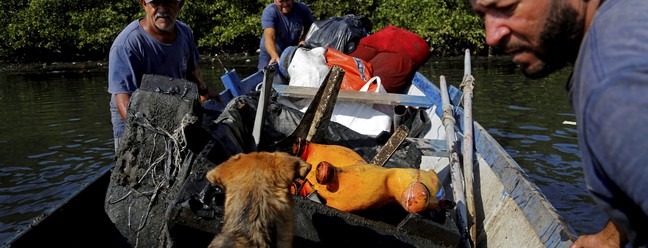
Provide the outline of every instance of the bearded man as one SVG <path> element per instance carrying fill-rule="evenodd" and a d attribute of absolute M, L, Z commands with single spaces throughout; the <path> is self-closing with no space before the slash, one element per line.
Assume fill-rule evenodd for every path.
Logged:
<path fill-rule="evenodd" d="M 645 149 L 648 145 L 648 96 L 648 20 L 648 1 L 639 0 L 470 0 L 473 10 L 484 19 L 487 44 L 501 49 L 512 56 L 512 60 L 518 64 L 526 76 L 533 78 L 543 77 L 567 65 L 573 65 L 573 74 L 567 85 L 570 101 L 577 117 L 579 142 L 588 189 L 594 199 L 608 215 L 610 220 L 600 233 L 593 235 L 581 235 L 571 247 L 619 247 L 627 242 L 634 247 L 648 247 L 648 236 L 644 235 L 648 227 L 648 192 L 644 188 L 648 179 L 648 154 Z"/>

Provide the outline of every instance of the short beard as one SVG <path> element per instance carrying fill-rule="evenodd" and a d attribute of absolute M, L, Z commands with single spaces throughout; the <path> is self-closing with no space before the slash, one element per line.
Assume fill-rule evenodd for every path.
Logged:
<path fill-rule="evenodd" d="M 545 77 L 569 64 L 573 64 L 577 58 L 580 46 L 584 33 L 584 20 L 578 18 L 578 12 L 570 6 L 567 6 L 562 0 L 552 1 L 552 10 L 542 31 L 540 37 L 539 45 L 541 52 L 536 54 L 543 64 L 539 70 L 532 72 L 523 69 L 523 73 L 526 77 L 534 79 Z"/>
<path fill-rule="evenodd" d="M 154 26 L 160 31 L 166 32 L 170 32 L 174 30 L 176 20 L 166 13 L 157 13 L 154 18 Z M 170 20 L 171 20 L 171 24 L 166 27 L 162 27 L 158 26 L 156 20 L 159 18 L 166 18 Z"/>

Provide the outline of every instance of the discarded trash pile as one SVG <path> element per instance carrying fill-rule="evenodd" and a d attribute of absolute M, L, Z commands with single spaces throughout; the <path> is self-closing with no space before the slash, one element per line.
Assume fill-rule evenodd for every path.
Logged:
<path fill-rule="evenodd" d="M 121 143 L 105 202 L 105 210 L 121 232 L 133 246 L 150 247 L 185 247 L 191 245 L 206 246 L 222 226 L 224 193 L 220 189 L 209 184 L 205 177 L 206 172 L 235 154 L 256 151 L 277 151 L 292 152 L 293 142 L 287 142 L 300 123 L 305 114 L 277 103 L 274 96 L 270 99 L 259 145 L 255 144 L 252 132 L 258 97 L 253 95 L 242 96 L 234 99 L 222 110 L 204 110 L 197 100 L 197 90 L 192 82 L 156 76 L 147 75 L 143 78 L 141 87 L 132 97 L 128 111 L 129 121 Z M 385 204 L 374 209 L 361 210 L 350 213 L 337 210 L 300 196 L 294 196 L 296 211 L 295 237 L 294 243 L 297 247 L 315 244 L 322 246 L 358 244 L 363 246 L 390 247 L 407 245 L 431 247 L 455 245 L 459 237 L 451 217 L 453 210 L 437 210 L 425 211 L 419 214 L 410 214 L 398 204 Z M 387 138 L 373 138 L 359 134 L 337 123 L 330 123 L 322 132 L 320 143 L 349 147 L 366 161 L 374 157 Z M 387 168 L 417 168 L 421 161 L 421 152 L 406 140 L 385 164 Z M 431 188 L 429 197 L 434 198 L 441 188 Z M 211 114 L 222 112 L 218 117 Z"/>

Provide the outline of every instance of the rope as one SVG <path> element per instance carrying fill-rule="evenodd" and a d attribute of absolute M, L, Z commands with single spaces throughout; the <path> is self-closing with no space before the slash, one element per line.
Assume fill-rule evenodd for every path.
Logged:
<path fill-rule="evenodd" d="M 475 87 L 473 86 L 475 78 L 471 75 L 466 75 L 468 76 L 465 76 L 461 84 L 460 83 L 460 88 L 464 88 L 462 87 L 469 85 L 471 86 L 471 89 Z"/>
<path fill-rule="evenodd" d="M 150 178 L 151 182 L 155 187 L 154 190 L 147 192 L 140 192 L 132 187 L 125 195 L 114 201 L 110 201 L 112 196 L 108 199 L 109 204 L 114 204 L 124 200 L 135 193 L 136 196 L 146 196 L 151 195 L 151 197 L 146 197 L 149 201 L 146 211 L 140 218 L 139 226 L 133 228 L 131 224 L 131 208 L 133 203 L 129 204 L 128 211 L 128 228 L 137 233 L 137 238 L 139 238 L 139 233 L 145 226 L 155 201 L 161 190 L 165 185 L 170 185 L 179 169 L 177 168 L 183 163 L 182 152 L 184 152 L 188 145 L 185 130 L 188 126 L 198 122 L 198 117 L 188 113 L 184 115 L 179 126 L 170 132 L 160 127 L 155 126 L 140 112 L 136 112 L 133 119 L 135 123 L 145 129 L 153 132 L 153 147 L 156 147 L 157 136 L 162 134 L 166 149 L 164 152 L 152 162 L 142 175 L 140 175 L 137 184 L 141 184 L 146 178 Z M 164 165 L 164 177 L 167 181 L 158 181 L 155 168 L 165 160 L 167 161 Z M 153 160 L 153 153 L 150 154 L 149 161 Z"/>
<path fill-rule="evenodd" d="M 442 123 L 445 123 L 446 118 L 447 119 L 451 121 L 453 122 L 451 123 L 456 123 L 456 119 L 452 116 L 448 115 L 446 116 L 445 114 L 442 118 Z"/>
<path fill-rule="evenodd" d="M 460 89 L 463 89 L 464 87 L 469 86 L 471 90 L 474 89 L 474 77 L 471 75 L 466 75 L 460 85 Z M 459 103 L 463 105 L 464 99 L 465 94 L 463 94 L 464 91 L 462 90 L 462 95 Z"/>
<path fill-rule="evenodd" d="M 160 162 L 165 157 L 168 159 L 164 166 L 165 176 L 168 182 L 173 181 L 173 178 L 177 172 L 177 168 L 182 162 L 182 153 L 186 148 L 188 144 L 187 143 L 185 130 L 188 126 L 197 122 L 198 118 L 190 113 L 185 114 L 179 126 L 171 132 L 159 127 L 152 125 L 150 121 L 140 112 L 136 112 L 134 116 L 135 123 L 144 128 L 157 134 L 163 135 L 171 141 L 171 143 L 165 142 L 167 148 L 163 154 L 152 164 L 142 178 L 147 174 L 149 170 Z M 140 181 L 137 183 L 141 183 L 141 179 Z"/>

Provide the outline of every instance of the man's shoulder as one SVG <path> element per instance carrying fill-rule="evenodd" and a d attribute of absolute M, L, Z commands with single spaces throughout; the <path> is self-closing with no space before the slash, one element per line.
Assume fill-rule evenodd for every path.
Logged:
<path fill-rule="evenodd" d="M 269 3 L 264 9 L 262 15 L 277 15 L 278 13 L 278 9 L 277 9 L 275 4 L 273 3 Z"/>
<path fill-rule="evenodd" d="M 180 21 L 176 21 L 176 27 L 179 31 L 179 33 L 182 33 L 187 35 L 188 36 L 193 36 L 193 32 L 191 28 L 185 23 Z"/>
<path fill-rule="evenodd" d="M 275 26 L 275 22 L 278 22 L 280 18 L 279 18 L 281 14 L 274 3 L 270 3 L 272 4 L 267 5 L 262 14 L 261 23 L 262 28 L 266 28 L 273 27 Z"/>
<path fill-rule="evenodd" d="M 177 20 L 176 22 L 177 26 L 177 28 L 184 29 L 182 30 L 187 30 L 191 31 L 191 28 L 185 23 L 181 21 Z"/>
<path fill-rule="evenodd" d="M 135 20 L 134 20 L 127 25 L 125 27 L 121 32 L 120 34 L 129 34 L 133 32 L 139 32 L 140 28 L 140 24 L 139 23 L 141 19 L 137 19 Z"/>
<path fill-rule="evenodd" d="M 623 27 L 631 27 L 634 25 L 640 25 L 641 28 L 648 19 L 648 15 L 644 14 L 648 11 L 648 1 L 642 0 L 606 0 L 597 11 L 596 16 L 593 21 L 592 26 L 600 30 L 607 32 L 628 32 L 628 30 L 624 30 Z"/>
<path fill-rule="evenodd" d="M 306 4 L 302 2 L 294 2 L 293 10 L 294 9 L 295 9 L 299 11 L 299 12 L 308 13 L 310 12 L 310 10 Z"/>
<path fill-rule="evenodd" d="M 113 45 L 118 44 L 119 44 L 132 40 L 137 40 L 137 37 L 139 37 L 143 35 L 142 30 L 140 27 L 139 23 L 139 19 L 137 19 L 127 25 L 118 35 L 115 39 L 115 41 Z"/>
<path fill-rule="evenodd" d="M 582 63 L 595 64 L 596 73 L 612 73 L 620 71 L 623 68 L 631 68 L 636 66 L 639 61 L 642 65 L 648 63 L 648 29 L 645 29 L 645 23 L 648 22 L 648 15 L 644 14 L 648 11 L 648 1 L 642 0 L 606 0 L 596 13 L 596 16 L 587 32 L 580 51 L 579 59 Z"/>

